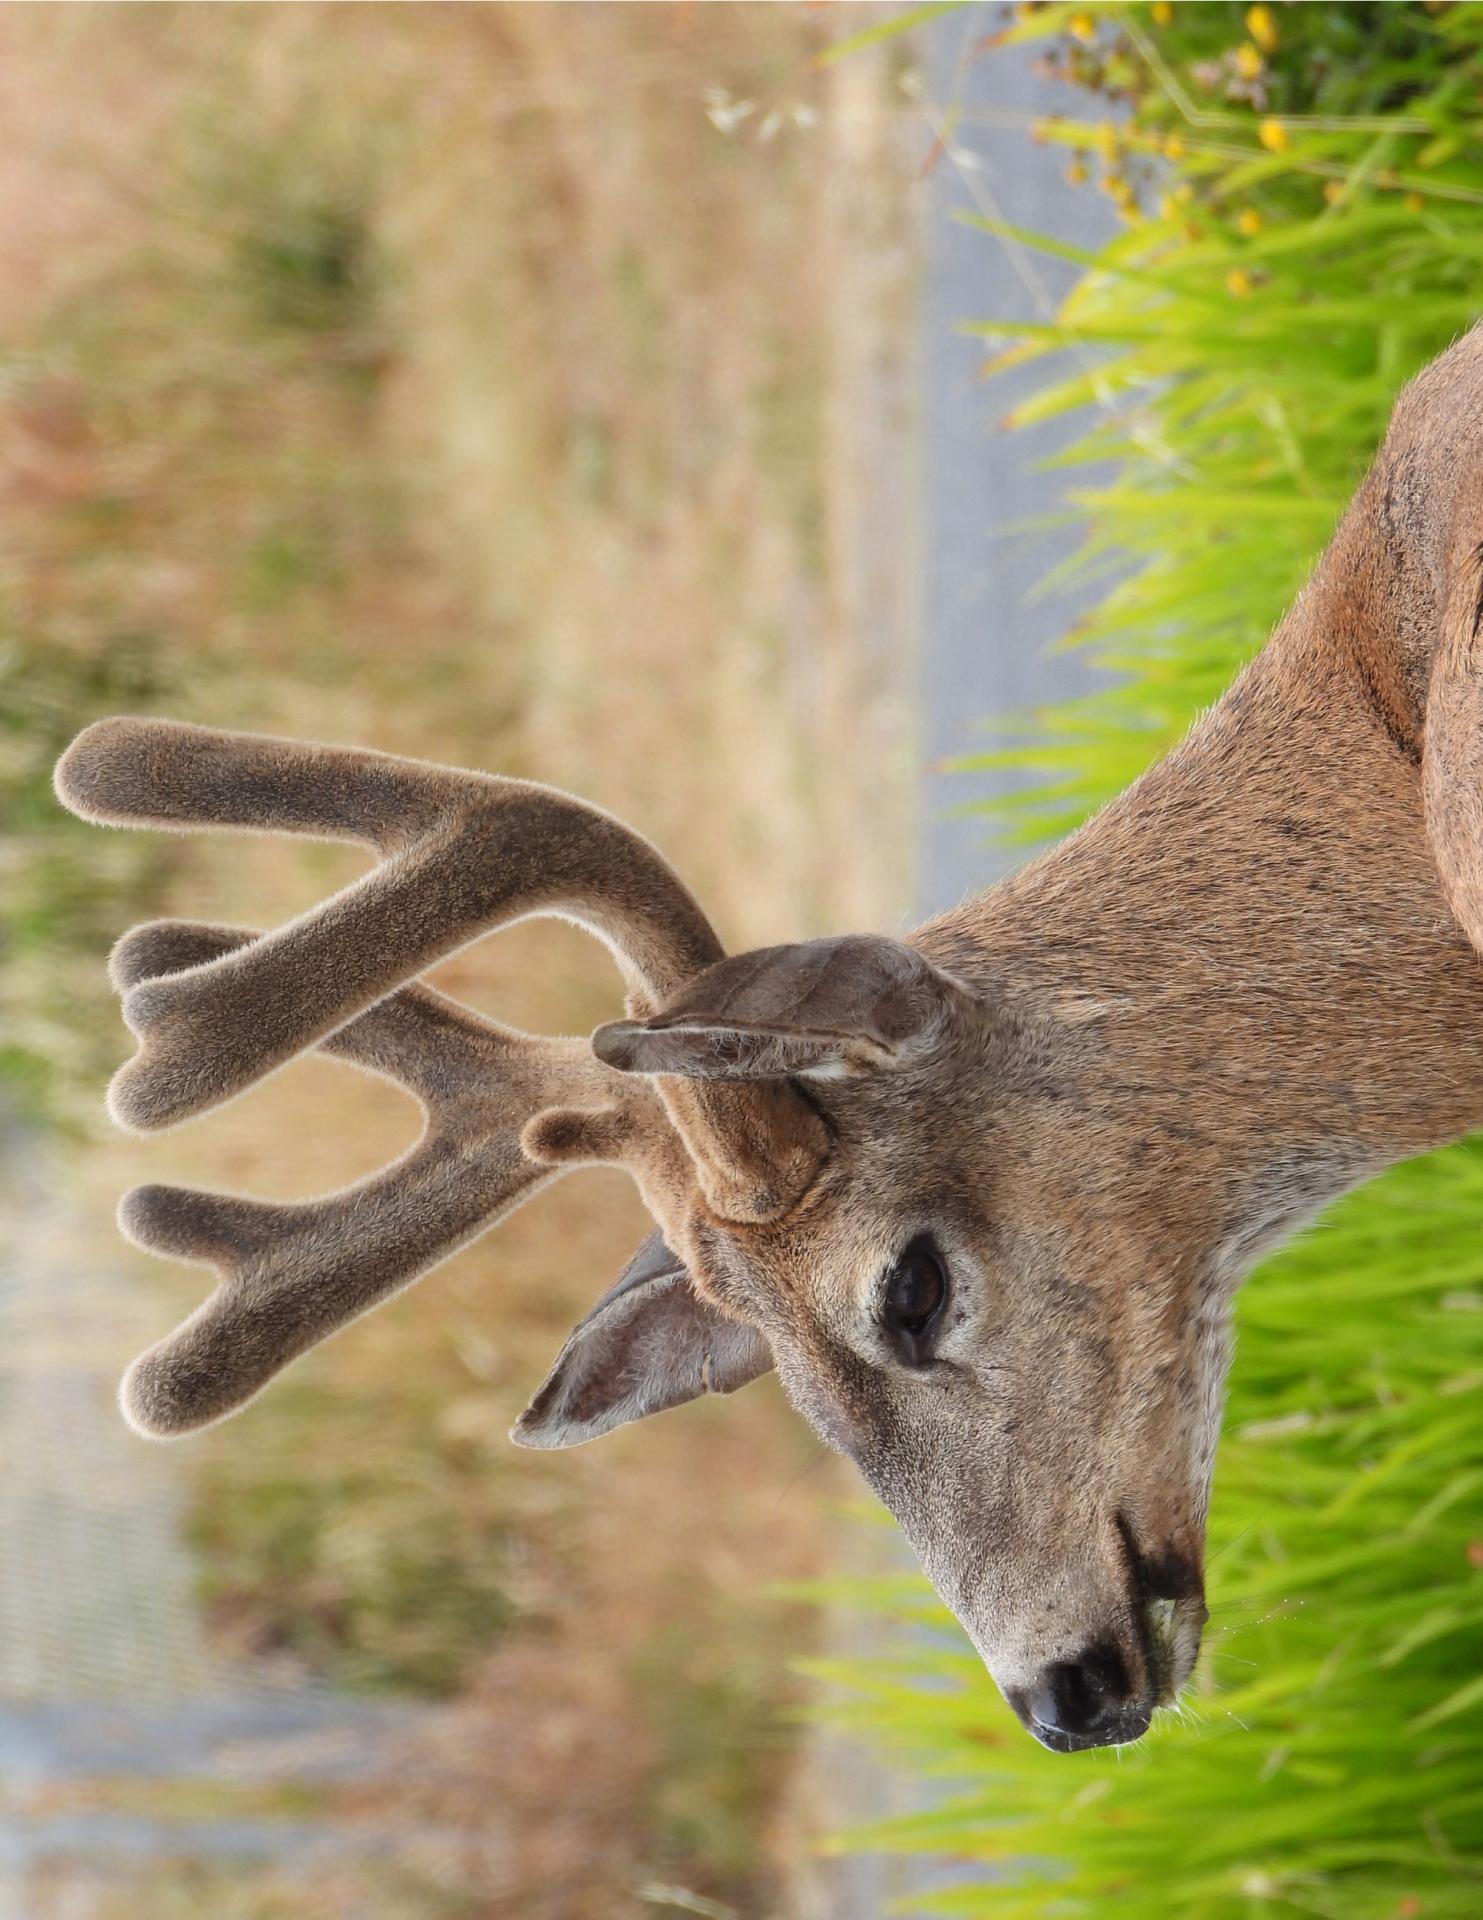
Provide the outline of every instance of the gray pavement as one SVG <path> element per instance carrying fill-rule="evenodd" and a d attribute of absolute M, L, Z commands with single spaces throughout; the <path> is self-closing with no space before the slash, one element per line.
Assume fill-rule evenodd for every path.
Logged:
<path fill-rule="evenodd" d="M 996 719 L 1090 688 L 1094 678 L 1075 658 L 1045 652 L 1076 617 L 1076 598 L 1033 599 L 1035 588 L 1067 553 L 1075 532 L 1008 532 L 1015 522 L 1059 508 L 1064 475 L 1036 471 L 1036 464 L 1078 435 L 1087 423 L 1076 418 L 1013 432 L 998 424 L 1019 400 L 1046 380 L 1044 364 L 981 381 L 983 343 L 959 332 L 962 322 L 999 317 L 1050 319 L 1077 270 L 960 224 L 959 212 L 981 212 L 1088 247 L 1100 245 L 1115 225 L 1110 203 L 1091 187 L 1067 184 L 1064 150 L 1028 139 L 1029 120 L 1056 112 L 1085 116 L 1088 97 L 1035 75 L 1033 49 L 1007 47 L 973 58 L 973 44 L 998 21 L 998 9 L 973 8 L 937 21 L 926 36 L 924 109 L 930 124 L 947 134 L 947 148 L 931 174 L 925 213 L 925 254 L 920 313 L 920 463 L 923 480 L 920 719 L 923 764 L 915 907 L 923 914 L 947 908 L 1009 869 L 1019 857 L 994 844 L 982 818 L 961 818 L 961 810 L 1007 789 L 1008 775 L 947 770 L 942 763 L 991 745 Z"/>

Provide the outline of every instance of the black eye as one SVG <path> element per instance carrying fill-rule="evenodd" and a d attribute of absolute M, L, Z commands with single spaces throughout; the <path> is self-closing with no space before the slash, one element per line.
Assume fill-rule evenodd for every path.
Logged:
<path fill-rule="evenodd" d="M 947 1277 L 944 1263 L 931 1238 L 923 1234 L 909 1244 L 887 1277 L 882 1313 L 883 1323 L 888 1331 L 910 1343 L 919 1340 L 940 1313 L 947 1295 Z"/>

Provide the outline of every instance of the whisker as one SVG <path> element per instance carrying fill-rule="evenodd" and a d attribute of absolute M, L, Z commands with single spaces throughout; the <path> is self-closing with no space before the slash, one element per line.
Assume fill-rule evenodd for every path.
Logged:
<path fill-rule="evenodd" d="M 817 1471 L 830 1457 L 828 1450 L 820 1447 L 811 1459 L 790 1478 L 784 1483 L 773 1504 L 775 1509 L 806 1479 Z"/>
<path fill-rule="evenodd" d="M 1274 1510 L 1275 1503 L 1271 1503 L 1221 1546 L 1217 1553 L 1210 1557 L 1209 1566 L 1214 1567 L 1255 1528 L 1263 1523 Z"/>

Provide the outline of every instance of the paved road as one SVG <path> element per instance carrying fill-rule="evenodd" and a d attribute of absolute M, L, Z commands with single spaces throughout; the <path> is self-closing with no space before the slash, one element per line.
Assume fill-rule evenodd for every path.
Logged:
<path fill-rule="evenodd" d="M 950 906 L 1006 870 L 1015 856 L 989 842 L 983 821 L 951 817 L 954 810 L 1003 790 L 1004 775 L 940 771 L 941 761 L 984 748 L 993 718 L 1085 689 L 1091 680 L 1074 659 L 1044 653 L 1078 611 L 1074 598 L 1032 604 L 1031 592 L 1068 549 L 1067 532 L 1005 535 L 1010 522 L 1057 508 L 1063 475 L 1035 472 L 1035 463 L 1076 436 L 1078 421 L 1011 433 L 997 424 L 1017 401 L 1046 378 L 1043 366 L 980 382 L 981 343 L 956 331 L 964 319 L 1049 317 L 1076 270 L 964 227 L 954 216 L 974 209 L 1085 246 L 1098 246 L 1114 224 L 1110 205 L 1094 188 L 1067 184 L 1063 151 L 1029 141 L 1024 121 L 1051 112 L 1086 114 L 1086 97 L 1035 75 L 1030 49 L 1005 48 L 973 60 L 968 51 L 987 25 L 983 9 L 936 22 L 927 63 L 928 114 L 941 125 L 956 100 L 964 117 L 930 180 L 921 315 L 921 465 L 924 487 L 921 719 L 925 761 L 915 904 L 923 914 Z M 1018 124 L 995 124 L 978 116 L 1006 114 Z"/>

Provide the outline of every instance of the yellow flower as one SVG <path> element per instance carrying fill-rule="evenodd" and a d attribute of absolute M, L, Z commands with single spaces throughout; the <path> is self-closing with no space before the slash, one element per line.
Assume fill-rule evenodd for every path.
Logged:
<path fill-rule="evenodd" d="M 1281 152 L 1287 149 L 1289 145 L 1288 131 L 1280 121 L 1269 118 L 1259 122 L 1258 135 L 1261 144 L 1271 152 Z"/>
<path fill-rule="evenodd" d="M 1109 161 L 1116 157 L 1119 150 L 1118 130 L 1112 123 L 1104 122 L 1099 125 L 1097 132 L 1097 148 L 1102 158 Z"/>
<path fill-rule="evenodd" d="M 1176 133 L 1170 133 L 1164 140 L 1162 150 L 1165 157 L 1176 161 L 1184 157 L 1187 151 L 1186 144 L 1182 136 Z"/>
<path fill-rule="evenodd" d="M 1408 211 L 1419 212 L 1424 209 L 1425 203 L 1423 196 L 1419 192 L 1411 191 L 1405 197 L 1404 204 Z"/>
<path fill-rule="evenodd" d="M 1170 25 L 1174 17 L 1174 8 L 1170 0 L 1154 0 L 1151 10 L 1151 17 L 1154 23 L 1159 26 L 1165 26 Z"/>
<path fill-rule="evenodd" d="M 1336 204 L 1344 198 L 1346 190 L 1344 185 L 1341 181 L 1331 179 L 1325 182 L 1322 190 L 1324 200 L 1331 205 Z"/>
<path fill-rule="evenodd" d="M 1267 5 L 1258 4 L 1250 7 L 1245 16 L 1245 22 L 1248 33 L 1259 48 L 1268 53 L 1274 51 L 1280 39 L 1271 10 Z"/>
<path fill-rule="evenodd" d="M 1253 237 L 1261 231 L 1263 222 L 1257 210 L 1251 207 L 1247 207 L 1240 210 L 1236 218 L 1236 226 L 1244 236 Z"/>
<path fill-rule="evenodd" d="M 1078 12 L 1070 17 L 1067 23 L 1067 30 L 1081 42 L 1088 43 L 1094 39 L 1096 31 L 1095 19 L 1087 12 Z"/>
<path fill-rule="evenodd" d="M 1261 73 L 1263 66 L 1262 56 L 1258 48 L 1250 42 L 1243 42 L 1235 51 L 1233 58 L 1236 71 L 1241 77 L 1249 80 L 1257 78 Z"/>
<path fill-rule="evenodd" d="M 1076 185 L 1084 183 L 1088 177 L 1088 169 L 1084 161 L 1074 158 L 1067 166 L 1065 170 L 1065 179 L 1069 184 Z"/>
<path fill-rule="evenodd" d="M 1231 294 L 1238 297 L 1246 297 L 1252 292 L 1255 284 L 1250 274 L 1245 269 L 1237 268 L 1231 270 L 1226 276 L 1226 285 Z"/>

